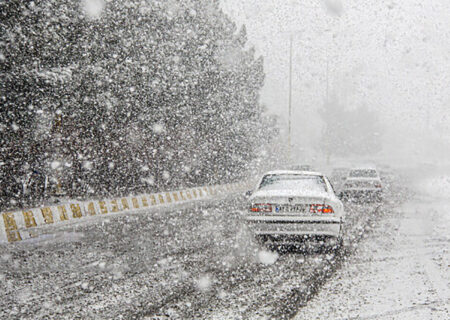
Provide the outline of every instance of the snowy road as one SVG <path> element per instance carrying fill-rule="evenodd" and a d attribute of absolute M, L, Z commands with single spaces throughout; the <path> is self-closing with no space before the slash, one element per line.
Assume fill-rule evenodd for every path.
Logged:
<path fill-rule="evenodd" d="M 41 319 L 45 318 L 154 319 L 166 318 L 181 319 L 245 319 L 290 318 L 330 279 L 354 250 L 362 237 L 387 214 L 383 208 L 371 205 L 349 207 L 346 222 L 346 250 L 340 255 L 309 252 L 270 253 L 257 246 L 241 226 L 239 212 L 245 203 L 241 197 L 230 196 L 225 199 L 176 208 L 171 207 L 135 214 L 125 214 L 74 225 L 53 228 L 50 235 L 42 236 L 34 243 L 20 243 L 1 247 L 0 262 L 1 295 L 0 318 Z"/>
<path fill-rule="evenodd" d="M 450 233 L 450 203 L 448 199 L 432 198 L 422 195 L 410 200 L 398 209 L 390 212 L 382 222 L 363 240 L 359 249 L 344 265 L 337 273 L 335 278 L 328 282 L 316 297 L 300 310 L 295 319 L 400 319 L 411 320 L 434 319 L 450 319 L 450 313 Z"/>

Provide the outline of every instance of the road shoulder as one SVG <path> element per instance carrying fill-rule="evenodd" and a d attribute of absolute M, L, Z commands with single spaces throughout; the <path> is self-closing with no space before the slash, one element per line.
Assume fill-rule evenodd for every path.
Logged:
<path fill-rule="evenodd" d="M 306 307 L 301 309 L 295 318 L 297 320 L 308 319 L 448 319 L 450 302 L 448 265 L 449 259 L 448 249 L 450 240 L 442 230 L 449 230 L 448 219 L 438 208 L 442 208 L 446 204 L 427 203 L 422 200 L 411 200 L 397 210 L 386 213 L 386 218 L 361 242 L 358 250 L 337 273 L 335 278 L 328 282 L 316 297 L 310 301 Z"/>

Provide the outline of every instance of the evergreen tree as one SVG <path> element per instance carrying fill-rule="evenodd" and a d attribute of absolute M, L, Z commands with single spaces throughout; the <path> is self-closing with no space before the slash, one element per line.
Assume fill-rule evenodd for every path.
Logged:
<path fill-rule="evenodd" d="M 17 177 L 29 175 L 31 169 L 42 173 L 71 196 L 103 196 L 224 182 L 241 178 L 245 173 L 247 164 L 257 155 L 263 141 L 269 141 L 268 136 L 274 133 L 274 124 L 267 120 L 259 103 L 259 93 L 264 81 L 263 60 L 255 57 L 254 50 L 246 48 L 247 38 L 245 26 L 238 31 L 235 25 L 219 8 L 218 1 L 202 0 L 143 1 L 134 0 L 107 2 L 100 12 L 90 12 L 76 1 L 24 1 L 14 0 L 0 3 L 2 33 L 0 70 L 2 107 L 0 115 L 2 126 L 2 183 L 6 185 L 4 198 L 16 194 L 17 198 L 24 199 Z"/>

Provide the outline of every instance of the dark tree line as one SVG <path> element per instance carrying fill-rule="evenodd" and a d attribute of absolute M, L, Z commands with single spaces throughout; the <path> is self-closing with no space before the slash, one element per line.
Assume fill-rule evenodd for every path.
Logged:
<path fill-rule="evenodd" d="M 243 177 L 250 162 L 261 154 L 276 131 L 274 123 L 265 115 L 258 100 L 264 77 L 262 58 L 255 58 L 254 50 L 246 48 L 247 41 L 245 27 L 238 30 L 233 22 L 219 9 L 218 1 L 208 0 L 152 1 L 133 0 L 105 2 L 101 12 L 93 15 L 78 1 L 65 0 L 25 1 L 12 0 L 0 2 L 0 161 L 1 197 L 3 206 L 23 205 L 60 192 L 72 197 L 105 196 L 232 181 Z"/>

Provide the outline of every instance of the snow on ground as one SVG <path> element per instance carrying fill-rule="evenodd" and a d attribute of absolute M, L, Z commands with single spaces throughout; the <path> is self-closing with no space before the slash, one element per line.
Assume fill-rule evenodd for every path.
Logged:
<path fill-rule="evenodd" d="M 231 196 L 220 200 L 201 201 L 183 208 L 167 206 L 135 214 L 112 215 L 105 219 L 94 219 L 78 224 L 54 226 L 38 237 L 39 241 L 0 245 L 0 278 L 3 286 L 0 295 L 0 318 L 43 319 L 51 318 L 66 319 L 144 319 L 290 319 L 327 280 L 331 279 L 354 248 L 371 227 L 384 219 L 384 210 L 376 204 L 360 205 L 348 204 L 345 231 L 346 249 L 340 254 L 298 250 L 283 252 L 271 252 L 257 245 L 240 221 L 240 211 L 246 207 L 243 196 Z M 397 196 L 387 201 L 398 205 L 405 196 L 394 192 Z"/>
<path fill-rule="evenodd" d="M 449 270 L 450 262 L 450 238 L 449 232 L 450 200 L 438 197 L 450 194 L 450 185 L 447 177 L 436 177 L 415 184 L 420 187 L 417 191 L 416 199 L 412 199 L 397 210 L 392 211 L 389 218 L 376 228 L 369 238 L 365 239 L 357 252 L 336 275 L 306 307 L 301 309 L 295 319 L 403 319 L 407 320 L 438 319 L 450 319 L 450 274 Z"/>
<path fill-rule="evenodd" d="M 50 234 L 42 234 L 39 241 L 0 246 L 0 275 L 3 287 L 0 297 L 0 318 L 42 319 L 47 318 L 71 319 L 76 318 L 110 319 L 115 318 L 138 319 L 148 317 L 180 319 L 249 319 L 274 317 L 280 319 L 298 309 L 298 299 L 314 285 L 314 272 L 322 270 L 326 273 L 334 267 L 335 256 L 318 253 L 301 253 L 277 254 L 257 247 L 247 233 L 240 225 L 238 211 L 242 210 L 244 203 L 240 197 L 225 200 L 200 203 L 193 207 L 183 209 L 168 207 L 141 214 L 128 214 L 111 216 L 106 220 L 92 220 L 88 223 L 56 226 L 52 229 Z M 368 208 L 364 207 L 350 211 L 349 224 L 354 226 L 352 233 L 359 233 Z"/>

